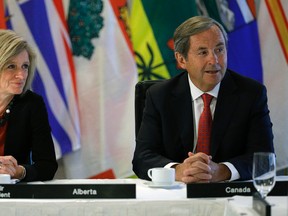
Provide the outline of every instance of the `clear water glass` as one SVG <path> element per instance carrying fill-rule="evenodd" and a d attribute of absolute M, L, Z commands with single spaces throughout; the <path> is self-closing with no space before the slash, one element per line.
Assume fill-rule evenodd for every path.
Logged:
<path fill-rule="evenodd" d="M 273 188 L 275 186 L 276 170 L 276 163 L 275 154 L 270 152 L 255 152 L 253 158 L 253 182 L 254 186 L 264 200 L 268 194 Z"/>

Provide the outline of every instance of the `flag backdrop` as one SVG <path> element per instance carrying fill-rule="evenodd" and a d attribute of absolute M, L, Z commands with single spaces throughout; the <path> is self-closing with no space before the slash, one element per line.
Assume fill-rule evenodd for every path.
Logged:
<path fill-rule="evenodd" d="M 288 161 L 288 116 L 287 110 L 288 106 L 288 19 L 288 0 L 264 0 L 261 1 L 258 19 L 259 19 L 259 33 L 261 45 L 262 61 L 263 66 L 264 82 L 268 90 L 268 102 L 271 113 L 271 117 L 274 124 L 273 127 L 275 148 L 276 146 L 277 163 L 278 169 L 287 167 Z"/>
<path fill-rule="evenodd" d="M 81 140 L 82 146 L 81 150 L 68 155 L 64 157 L 65 170 L 67 177 L 79 178 L 92 176 L 98 172 L 112 170 L 116 177 L 126 177 L 132 174 L 131 160 L 135 144 L 134 125 L 134 87 L 137 81 L 137 72 L 128 35 L 129 31 L 126 0 L 96 0 L 92 1 L 80 0 L 70 0 L 68 16 L 68 22 L 71 40 L 73 49 L 74 61 L 77 73 L 77 80 L 80 109 L 81 129 Z"/>
<path fill-rule="evenodd" d="M 134 87 L 137 81 L 137 71 L 133 55 L 132 46 L 129 39 L 128 13 L 126 0 L 112 0 L 76 1 L 26 0 L 20 1 L 11 0 L 5 1 L 6 23 L 1 18 L 0 22 L 1 28 L 10 28 L 24 36 L 35 49 L 37 54 L 37 71 L 33 86 L 33 90 L 43 96 L 47 107 L 58 159 L 62 157 L 59 169 L 68 178 L 81 178 L 90 177 L 106 171 L 111 171 L 115 177 L 124 177 L 132 175 L 131 162 L 135 143 L 134 128 Z M 67 7 L 63 8 L 62 2 Z"/>
<path fill-rule="evenodd" d="M 33 83 L 33 90 L 43 96 L 47 109 L 52 130 L 52 134 L 56 149 L 57 159 L 63 155 L 80 148 L 80 128 L 77 89 L 74 66 L 71 53 L 69 37 L 67 30 L 66 22 L 63 15 L 63 9 L 61 4 L 55 4 L 49 0 L 39 0 L 22 1 L 10 0 L 5 3 L 6 15 L 9 18 L 6 24 L 8 28 L 12 29 L 25 38 L 35 49 L 37 56 L 37 62 L 35 79 Z"/>

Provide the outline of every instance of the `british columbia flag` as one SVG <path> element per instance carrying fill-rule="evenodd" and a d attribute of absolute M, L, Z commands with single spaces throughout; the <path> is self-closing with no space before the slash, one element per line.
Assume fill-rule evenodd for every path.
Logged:
<path fill-rule="evenodd" d="M 2 11 L 5 12 L 5 22 L 0 22 L 1 28 L 5 27 L 13 30 L 25 38 L 35 50 L 37 55 L 37 63 L 35 79 L 32 86 L 34 91 L 42 96 L 46 104 L 50 124 L 52 131 L 52 135 L 55 145 L 57 159 L 65 154 L 80 148 L 80 133 L 79 112 L 77 94 L 76 74 L 72 58 L 70 42 L 62 4 L 62 1 L 40 0 L 8 0 L 10 1 L 0 2 Z"/>

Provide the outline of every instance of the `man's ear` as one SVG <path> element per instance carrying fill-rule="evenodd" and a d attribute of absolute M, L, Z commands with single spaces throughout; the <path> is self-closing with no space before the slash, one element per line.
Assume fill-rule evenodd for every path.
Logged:
<path fill-rule="evenodd" d="M 175 54 L 174 54 L 178 64 L 178 68 L 179 67 L 183 69 L 186 69 L 186 61 L 182 54 L 178 53 L 180 52 L 175 52 Z"/>

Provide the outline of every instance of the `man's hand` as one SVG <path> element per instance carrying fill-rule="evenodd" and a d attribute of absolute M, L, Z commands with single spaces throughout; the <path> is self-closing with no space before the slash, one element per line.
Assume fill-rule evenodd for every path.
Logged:
<path fill-rule="evenodd" d="M 228 180 L 231 178 L 231 172 L 228 167 L 224 164 L 218 164 L 214 162 L 211 160 L 209 165 L 211 169 L 211 173 L 212 177 L 211 182 L 218 182 Z"/>
<path fill-rule="evenodd" d="M 217 182 L 226 180 L 230 179 L 231 174 L 230 171 L 226 165 L 213 162 L 211 156 L 205 155 L 207 154 L 201 153 L 194 154 L 190 152 L 188 154 L 188 158 L 184 160 L 182 164 L 178 164 L 174 166 L 176 173 L 176 181 L 181 181 L 185 183 L 204 182 Z"/>

